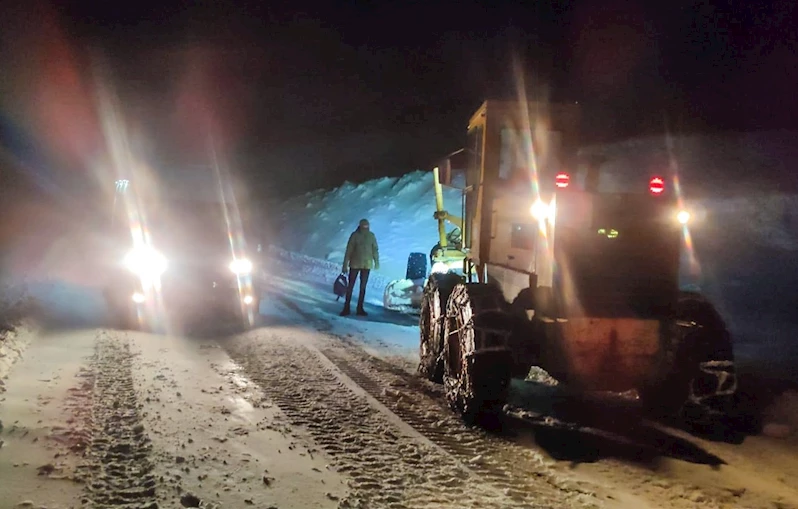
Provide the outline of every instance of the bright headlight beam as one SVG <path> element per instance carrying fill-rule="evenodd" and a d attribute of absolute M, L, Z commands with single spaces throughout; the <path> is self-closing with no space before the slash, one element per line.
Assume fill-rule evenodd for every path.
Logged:
<path fill-rule="evenodd" d="M 141 277 L 159 277 L 165 272 L 167 265 L 167 261 L 164 256 L 153 248 L 144 247 L 134 249 L 127 254 L 124 260 L 125 266 L 132 272 Z"/>
<path fill-rule="evenodd" d="M 252 263 L 249 259 L 243 258 L 233 260 L 230 264 L 229 268 L 234 274 L 239 275 L 243 275 L 248 274 L 252 271 L 253 267 Z"/>
<path fill-rule="evenodd" d="M 541 200 L 537 199 L 533 204 L 530 210 L 530 212 L 534 219 L 541 221 L 547 219 L 549 215 L 550 211 L 549 205 L 545 203 Z"/>
<path fill-rule="evenodd" d="M 682 210 L 678 212 L 676 217 L 678 222 L 683 225 L 687 224 L 691 218 L 691 214 L 686 210 Z"/>

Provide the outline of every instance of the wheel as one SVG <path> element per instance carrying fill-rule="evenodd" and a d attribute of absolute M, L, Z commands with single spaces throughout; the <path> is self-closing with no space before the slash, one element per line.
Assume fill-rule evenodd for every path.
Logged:
<path fill-rule="evenodd" d="M 506 310 L 506 304 L 500 292 L 496 288 L 478 284 L 458 284 L 453 290 L 447 304 L 444 328 L 444 368 L 443 379 L 446 396 L 450 406 L 468 421 L 473 421 L 481 415 L 494 413 L 503 406 L 510 380 L 513 361 L 510 346 L 512 331 L 512 321 Z"/>
<path fill-rule="evenodd" d="M 670 336 L 666 374 L 659 382 L 641 391 L 641 398 L 647 411 L 662 416 L 679 416 L 697 420 L 730 412 L 732 408 L 737 386 L 731 337 L 721 317 L 710 303 L 695 293 L 682 296 L 678 304 L 676 325 Z"/>
<path fill-rule="evenodd" d="M 420 344 L 418 373 L 431 381 L 437 383 L 443 383 L 443 360 L 441 356 L 443 349 L 443 335 L 444 321 L 447 301 L 453 289 L 461 280 L 458 276 L 433 274 L 425 286 L 422 301 L 419 326 L 420 330 Z"/>

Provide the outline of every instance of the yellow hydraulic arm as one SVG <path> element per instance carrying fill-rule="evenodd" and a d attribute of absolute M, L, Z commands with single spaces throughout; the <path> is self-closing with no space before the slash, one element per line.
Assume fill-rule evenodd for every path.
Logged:
<path fill-rule="evenodd" d="M 445 249 L 448 245 L 446 236 L 445 221 L 447 220 L 453 224 L 458 228 L 462 229 L 463 221 L 460 217 L 450 215 L 443 207 L 443 196 L 442 185 L 440 181 L 440 172 L 439 167 L 435 167 L 433 170 L 436 205 L 436 211 L 434 215 L 435 219 L 438 221 L 438 227 L 440 246 Z"/>

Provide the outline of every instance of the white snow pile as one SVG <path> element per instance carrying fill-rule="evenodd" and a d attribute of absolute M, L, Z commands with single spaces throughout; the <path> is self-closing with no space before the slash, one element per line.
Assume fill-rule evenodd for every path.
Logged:
<path fill-rule="evenodd" d="M 348 182 L 340 187 L 329 190 L 317 190 L 294 198 L 281 205 L 282 215 L 278 231 L 281 248 L 341 265 L 349 236 L 356 228 L 360 219 L 367 218 L 378 240 L 381 266 L 377 274 L 388 280 L 405 279 L 408 254 L 414 252 L 429 253 L 438 240 L 436 223 L 433 217 L 435 202 L 432 172 L 416 171 L 399 178 L 381 178 L 358 185 Z M 461 195 L 459 191 L 444 188 L 444 205 L 454 214 L 460 215 Z"/>

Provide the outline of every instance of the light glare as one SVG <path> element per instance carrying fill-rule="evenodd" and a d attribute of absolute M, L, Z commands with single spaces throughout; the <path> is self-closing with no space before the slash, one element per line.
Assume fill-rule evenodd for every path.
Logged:
<path fill-rule="evenodd" d="M 124 260 L 125 266 L 132 272 L 141 277 L 160 277 L 166 269 L 167 265 L 166 258 L 156 250 L 150 247 L 140 247 L 134 249 L 127 254 Z"/>
<path fill-rule="evenodd" d="M 548 218 L 550 213 L 550 207 L 540 199 L 537 199 L 533 204 L 530 210 L 532 217 L 538 221 L 542 221 Z"/>
<path fill-rule="evenodd" d="M 252 271 L 253 267 L 252 263 L 249 259 L 243 258 L 233 260 L 230 264 L 229 268 L 234 274 L 239 275 L 243 275 L 248 274 Z"/>

